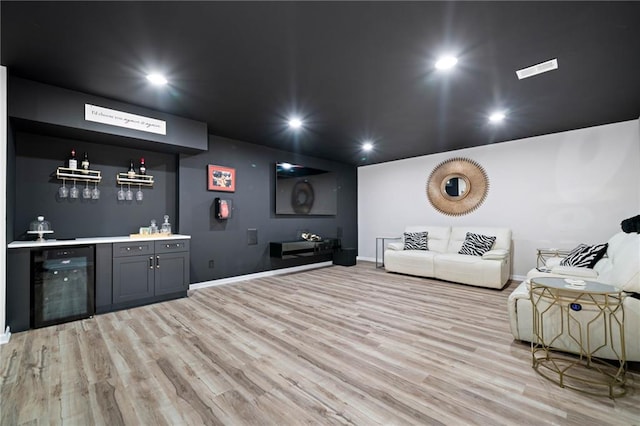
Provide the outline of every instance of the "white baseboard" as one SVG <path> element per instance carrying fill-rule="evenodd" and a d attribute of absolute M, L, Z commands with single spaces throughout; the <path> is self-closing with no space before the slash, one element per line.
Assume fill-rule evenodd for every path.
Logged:
<path fill-rule="evenodd" d="M 10 332 L 10 328 L 11 327 L 7 326 L 5 332 L 2 334 L 0 334 L 0 345 L 8 343 L 10 339 L 11 334 Z"/>
<path fill-rule="evenodd" d="M 288 268 L 279 269 L 244 275 L 226 278 L 191 284 L 189 287 L 190 290 L 194 290 L 204 288 L 223 285 L 245 281 L 254 279 L 286 274 L 330 266 L 333 264 L 330 260 L 326 262 L 322 262 Z"/>
<path fill-rule="evenodd" d="M 189 286 L 189 290 L 195 290 L 210 287 L 224 285 L 255 279 L 273 276 L 288 274 L 307 270 L 325 267 L 332 266 L 331 260 L 326 262 L 323 262 L 282 269 L 273 270 L 250 274 L 226 278 L 192 284 Z M 376 262 L 375 258 L 363 257 L 358 256 L 356 260 L 361 261 Z M 526 276 L 516 275 L 511 275 L 512 280 L 522 281 L 526 279 Z M 2 344 L 2 335 L 0 335 L 0 344 Z"/>

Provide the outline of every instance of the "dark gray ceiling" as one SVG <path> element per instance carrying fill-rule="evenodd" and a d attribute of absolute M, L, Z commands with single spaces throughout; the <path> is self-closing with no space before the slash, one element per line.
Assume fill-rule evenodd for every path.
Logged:
<path fill-rule="evenodd" d="M 352 164 L 368 164 L 637 118 L 640 114 L 640 2 L 55 2 L 1 2 L 1 62 L 14 75 L 159 110 L 208 123 L 209 133 Z M 560 69 L 518 82 L 515 70 L 558 57 Z M 456 52 L 460 65 L 450 74 L 435 72 L 432 63 L 441 52 Z M 145 73 L 156 69 L 167 73 L 171 86 L 160 90 L 146 84 Z M 489 125 L 485 117 L 494 107 L 508 110 L 508 120 L 500 126 Z M 287 116 L 296 113 L 305 118 L 305 129 L 296 134 L 286 127 Z M 361 140 L 374 139 L 375 151 L 365 155 L 359 150 Z"/>

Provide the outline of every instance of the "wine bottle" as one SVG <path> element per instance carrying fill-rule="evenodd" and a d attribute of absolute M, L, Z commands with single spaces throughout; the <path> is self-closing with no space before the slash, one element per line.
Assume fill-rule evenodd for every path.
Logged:
<path fill-rule="evenodd" d="M 141 175 L 145 175 L 146 173 L 146 169 L 145 162 L 144 158 L 141 158 L 140 161 L 139 170 L 139 174 Z"/>
<path fill-rule="evenodd" d="M 88 174 L 89 168 L 90 168 L 90 164 L 87 152 L 84 152 L 83 159 L 81 163 L 81 167 L 82 173 L 87 174 Z"/>
<path fill-rule="evenodd" d="M 78 162 L 77 164 L 76 152 L 74 148 L 73 150 L 72 148 L 70 157 L 68 159 L 68 168 L 76 170 Z"/>
<path fill-rule="evenodd" d="M 130 160 L 130 163 L 129 168 L 127 173 L 127 177 L 130 178 L 134 178 L 136 173 L 133 160 Z"/>

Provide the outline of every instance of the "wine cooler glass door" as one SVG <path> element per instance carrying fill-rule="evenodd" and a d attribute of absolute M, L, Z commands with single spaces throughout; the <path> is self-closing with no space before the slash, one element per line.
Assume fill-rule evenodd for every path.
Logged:
<path fill-rule="evenodd" d="M 46 250 L 32 251 L 32 268 L 31 317 L 32 327 L 37 328 L 90 317 L 94 314 L 94 246 L 74 247 L 59 247 Z"/>

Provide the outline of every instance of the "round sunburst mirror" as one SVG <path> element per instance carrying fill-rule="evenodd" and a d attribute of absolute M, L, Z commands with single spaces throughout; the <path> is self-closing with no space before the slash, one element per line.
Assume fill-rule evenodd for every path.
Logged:
<path fill-rule="evenodd" d="M 457 216 L 466 214 L 476 209 L 485 199 L 488 191 L 489 183 L 485 170 L 473 160 L 462 158 L 453 158 L 443 162 L 436 167 L 429 177 L 427 184 L 427 194 L 429 201 L 435 209 L 446 215 Z"/>

